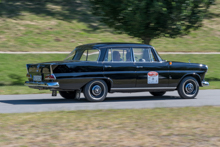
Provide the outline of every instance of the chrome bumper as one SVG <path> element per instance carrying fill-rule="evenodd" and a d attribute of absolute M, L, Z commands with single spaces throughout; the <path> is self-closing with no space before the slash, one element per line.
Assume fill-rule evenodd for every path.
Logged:
<path fill-rule="evenodd" d="M 202 81 L 202 86 L 209 86 L 209 82 L 205 81 Z"/>
<path fill-rule="evenodd" d="M 26 81 L 24 85 L 26 86 L 33 87 L 38 87 L 53 88 L 58 88 L 59 87 L 59 83 L 57 82 L 36 82 Z"/>

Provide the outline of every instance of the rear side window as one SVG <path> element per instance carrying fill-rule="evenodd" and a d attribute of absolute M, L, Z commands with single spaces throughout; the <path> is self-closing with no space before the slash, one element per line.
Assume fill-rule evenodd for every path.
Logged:
<path fill-rule="evenodd" d="M 100 51 L 99 53 L 99 50 L 85 50 L 82 52 L 81 50 L 81 56 L 79 60 L 82 61 L 98 61 Z M 79 55 L 80 53 L 80 51 L 78 51 L 76 54 L 78 53 Z"/>
<path fill-rule="evenodd" d="M 99 50 L 88 50 L 87 61 L 97 61 L 99 57 Z"/>
<path fill-rule="evenodd" d="M 134 56 L 135 61 L 138 62 L 152 62 L 156 61 L 154 56 L 151 51 L 151 48 L 133 48 Z"/>
<path fill-rule="evenodd" d="M 111 48 L 113 49 L 108 49 L 105 56 L 105 60 L 103 61 L 112 62 L 130 62 L 134 61 L 132 59 L 131 49 L 127 48 Z"/>

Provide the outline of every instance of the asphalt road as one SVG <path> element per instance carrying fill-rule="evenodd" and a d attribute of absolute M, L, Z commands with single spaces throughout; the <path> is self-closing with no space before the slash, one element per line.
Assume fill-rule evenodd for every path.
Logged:
<path fill-rule="evenodd" d="M 176 91 L 174 92 L 167 92 L 164 96 L 160 97 L 155 97 L 151 96 L 148 92 L 130 93 L 116 93 L 107 95 L 107 99 L 103 102 L 87 102 L 84 98 L 83 94 L 81 94 L 82 99 L 78 100 L 66 100 L 62 98 L 58 93 L 58 97 L 53 97 L 49 94 L 42 94 L 20 95 L 0 95 L 0 113 L 12 113 L 35 112 L 51 111 L 68 110 L 83 110 L 106 109 L 136 109 L 145 108 L 168 107 L 180 107 L 203 106 L 220 106 L 220 90 L 200 90 L 199 94 L 197 95 L 196 99 L 181 99 Z"/>

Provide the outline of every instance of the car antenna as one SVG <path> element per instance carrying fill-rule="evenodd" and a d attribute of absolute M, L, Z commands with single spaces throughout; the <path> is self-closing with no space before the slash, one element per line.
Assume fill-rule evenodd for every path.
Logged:
<path fill-rule="evenodd" d="M 190 60 L 189 58 L 189 63 L 191 63 Z"/>

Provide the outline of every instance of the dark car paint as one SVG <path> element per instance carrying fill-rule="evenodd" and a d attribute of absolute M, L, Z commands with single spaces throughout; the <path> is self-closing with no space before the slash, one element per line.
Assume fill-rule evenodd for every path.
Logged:
<path fill-rule="evenodd" d="M 169 66 L 168 62 L 151 62 L 147 63 L 141 62 L 136 62 L 135 65 L 136 67 L 140 66 L 144 68 L 136 68 L 137 77 L 136 86 L 137 87 L 169 87 Z M 159 83 L 157 84 L 147 84 L 147 73 L 151 71 L 155 71 L 159 73 Z"/>
<path fill-rule="evenodd" d="M 194 77 L 198 80 L 200 86 L 202 86 L 202 84 L 201 83 L 204 78 L 206 70 L 207 70 L 205 66 L 206 65 L 201 64 L 191 63 L 175 62 L 172 62 L 172 64 L 169 68 L 169 73 L 170 77 L 169 82 L 169 86 L 173 86 L 177 87 L 180 81 L 185 77 L 190 75 Z"/>
<path fill-rule="evenodd" d="M 28 64 L 27 67 L 31 75 L 42 75 L 43 78 L 49 72 L 53 72 L 57 79 L 53 82 L 59 82 L 60 87 L 55 90 L 71 90 L 82 89 L 86 84 L 92 80 L 97 79 L 101 79 L 105 80 L 109 88 L 109 92 L 114 92 L 115 91 L 119 92 L 130 91 L 152 91 L 175 90 L 182 79 L 186 76 L 194 76 L 198 81 L 201 87 L 202 85 L 201 83 L 204 78 L 207 69 L 206 65 L 192 63 L 172 62 L 172 65 L 169 65 L 170 62 L 166 61 L 162 61 L 156 56 L 157 54 L 153 47 L 146 45 L 142 44 L 108 43 L 104 43 L 100 44 L 90 44 L 76 47 L 77 50 L 84 49 L 89 47 L 93 49 L 97 49 L 101 50 L 99 59 L 97 62 L 77 61 L 58 61 L 41 63 L 33 65 Z M 121 48 L 119 47 L 139 48 L 137 47 L 146 48 L 151 48 L 153 53 L 156 58 L 157 62 L 107 62 L 103 62 L 105 55 L 107 49 L 112 48 Z M 151 71 L 155 71 L 159 73 L 159 84 L 147 84 L 147 74 Z M 52 70 L 47 66 L 51 64 Z M 28 80 L 32 81 L 33 79 L 31 78 Z"/>

